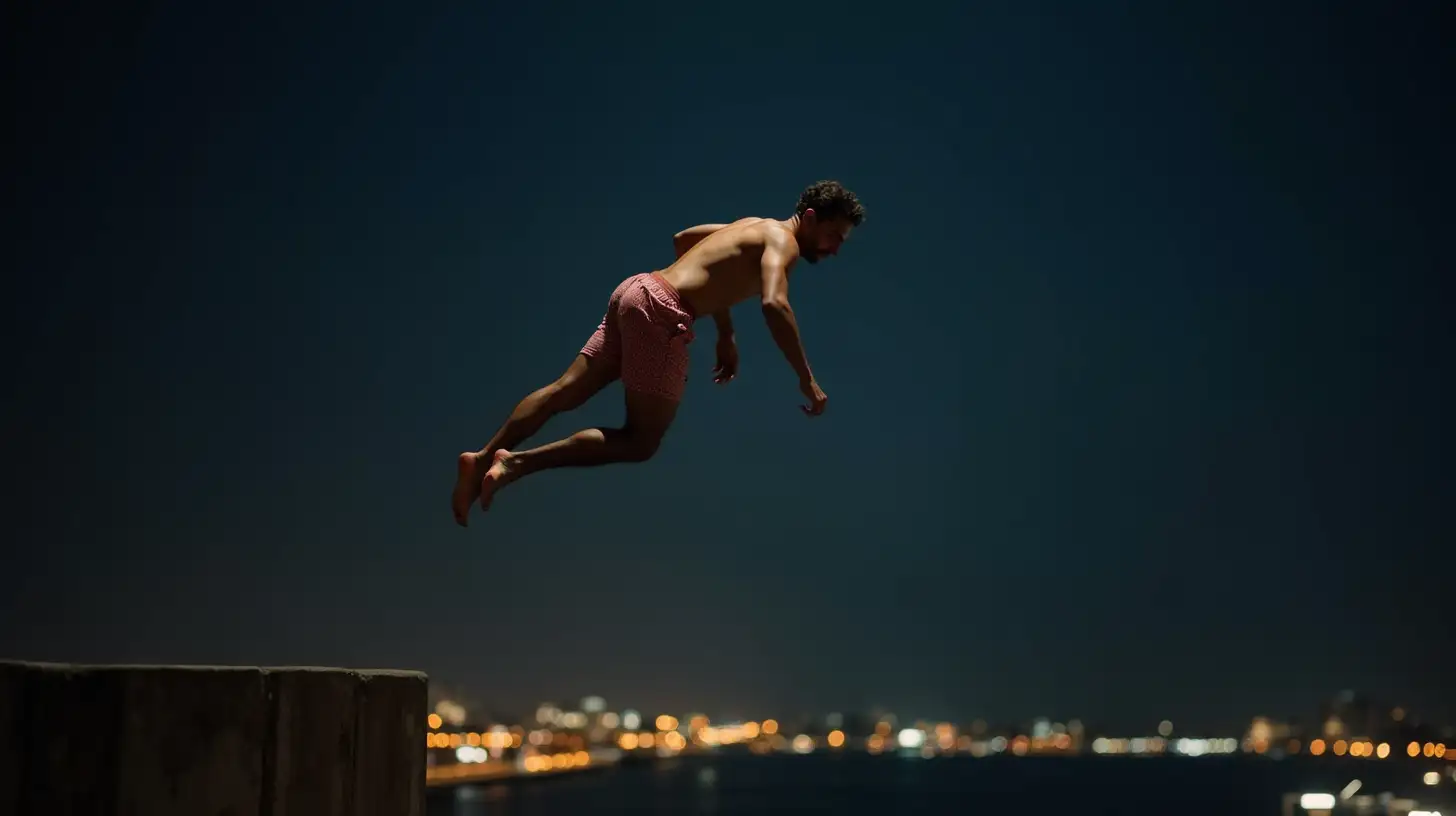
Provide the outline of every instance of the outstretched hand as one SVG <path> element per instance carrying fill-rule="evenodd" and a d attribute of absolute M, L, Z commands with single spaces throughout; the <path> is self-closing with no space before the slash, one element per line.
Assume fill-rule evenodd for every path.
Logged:
<path fill-rule="evenodd" d="M 716 364 L 714 370 L 714 383 L 724 384 L 733 380 L 738 373 L 739 357 L 735 341 L 730 338 L 719 338 L 716 349 Z"/>
<path fill-rule="evenodd" d="M 802 411 L 809 416 L 818 416 L 824 412 L 827 402 L 827 397 L 814 379 L 800 382 L 801 393 L 809 400 L 809 404 L 800 406 Z"/>

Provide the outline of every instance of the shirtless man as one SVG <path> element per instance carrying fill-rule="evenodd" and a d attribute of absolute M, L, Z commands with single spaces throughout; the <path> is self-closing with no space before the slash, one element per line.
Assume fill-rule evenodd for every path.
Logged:
<path fill-rule="evenodd" d="M 477 498 L 484 511 L 505 484 L 546 469 L 645 461 L 654 455 L 675 416 L 686 382 L 695 316 L 710 314 L 717 325 L 715 383 L 729 383 L 738 373 L 738 356 L 729 308 L 757 294 L 771 334 L 798 376 L 800 391 L 809 402 L 801 408 L 810 417 L 823 413 L 827 400 L 809 366 L 788 296 L 788 276 L 800 258 L 813 265 L 822 257 L 835 255 L 854 227 L 861 225 L 865 211 L 855 195 L 836 181 L 820 181 L 803 190 L 793 215 L 785 220 L 750 217 L 727 224 L 705 224 L 682 231 L 674 237 L 677 260 L 665 270 L 634 275 L 621 282 L 611 296 L 604 319 L 569 368 L 556 381 L 526 396 L 484 448 L 459 454 L 451 508 L 458 525 L 467 526 L 470 506 Z M 525 452 L 514 449 L 558 413 L 575 409 L 620 376 L 626 393 L 626 423 L 620 428 L 591 428 Z"/>

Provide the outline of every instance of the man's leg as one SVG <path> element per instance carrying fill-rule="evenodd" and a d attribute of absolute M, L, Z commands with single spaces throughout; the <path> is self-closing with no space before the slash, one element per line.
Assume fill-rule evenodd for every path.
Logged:
<path fill-rule="evenodd" d="M 493 437 L 478 453 L 486 462 L 496 450 L 514 448 L 536 433 L 552 416 L 578 408 L 619 377 L 619 365 L 611 360 L 579 354 L 572 364 L 555 382 L 535 391 L 523 398 Z"/>
<path fill-rule="evenodd" d="M 495 451 L 516 446 L 537 432 L 552 416 L 578 408 L 619 376 L 620 363 L 610 355 L 594 356 L 579 353 L 575 360 L 556 381 L 529 394 L 519 402 L 510 416 L 481 450 L 461 453 L 457 461 L 457 483 L 452 495 L 452 510 L 458 525 L 467 526 L 469 509 L 479 495 L 481 480 L 489 466 Z"/>
<path fill-rule="evenodd" d="M 589 467 L 617 463 L 646 461 L 654 455 L 675 417 L 679 403 L 678 399 L 641 391 L 627 391 L 627 418 L 624 427 L 614 429 L 592 428 L 580 431 L 567 438 L 528 451 L 512 452 L 506 449 L 498 450 L 483 480 L 481 491 L 481 505 L 486 508 L 500 488 L 531 473 L 563 467 Z"/>

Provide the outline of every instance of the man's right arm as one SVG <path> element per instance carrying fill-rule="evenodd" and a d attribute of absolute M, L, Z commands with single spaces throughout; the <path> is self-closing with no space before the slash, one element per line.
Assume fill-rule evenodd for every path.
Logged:
<path fill-rule="evenodd" d="M 801 385 L 812 382 L 813 376 L 802 343 L 802 339 L 788 297 L 788 272 L 796 258 L 784 237 L 771 232 L 765 242 L 761 262 L 762 295 L 761 302 L 764 317 L 774 340 L 798 376 Z"/>

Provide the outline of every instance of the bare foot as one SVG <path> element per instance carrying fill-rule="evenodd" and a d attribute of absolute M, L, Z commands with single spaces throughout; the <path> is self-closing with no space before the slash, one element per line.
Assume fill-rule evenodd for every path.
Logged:
<path fill-rule="evenodd" d="M 468 526 L 468 516 L 471 505 L 479 495 L 482 453 L 472 451 L 459 454 L 457 458 L 457 481 L 452 494 L 452 509 L 455 520 L 462 527 Z"/>
<path fill-rule="evenodd" d="M 498 450 L 494 454 L 492 463 L 481 480 L 479 489 L 480 503 L 482 510 L 488 510 L 494 495 L 498 490 L 517 478 L 518 474 L 512 470 L 516 457 L 510 451 Z"/>

